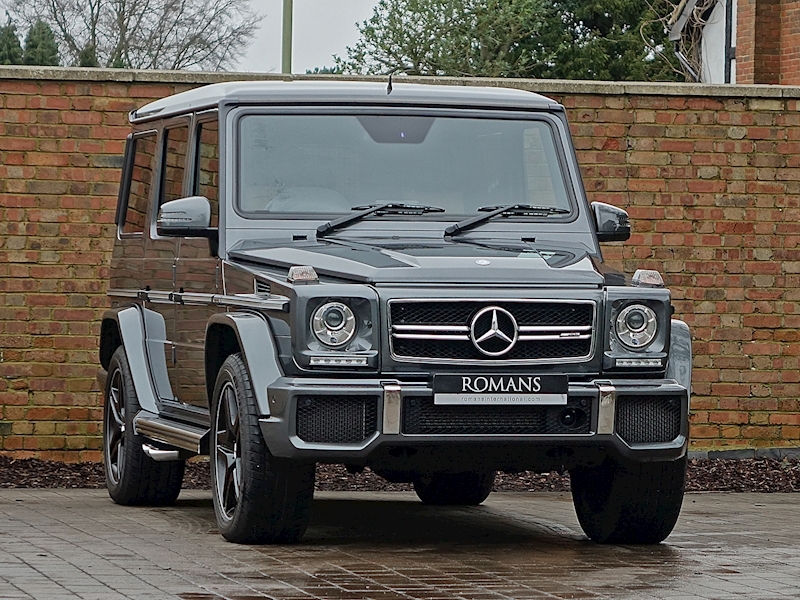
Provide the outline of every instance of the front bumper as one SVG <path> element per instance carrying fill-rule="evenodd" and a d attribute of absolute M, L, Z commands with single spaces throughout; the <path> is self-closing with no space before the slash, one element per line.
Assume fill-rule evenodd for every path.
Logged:
<path fill-rule="evenodd" d="M 267 389 L 271 415 L 260 419 L 261 431 L 273 456 L 322 462 L 377 466 L 384 469 L 433 468 L 431 464 L 441 462 L 454 468 L 456 463 L 467 462 L 473 466 L 479 461 L 484 467 L 505 470 L 544 469 L 596 463 L 608 455 L 640 461 L 674 460 L 684 455 L 688 444 L 688 422 L 689 396 L 687 389 L 674 380 L 609 379 L 569 383 L 569 399 L 587 403 L 588 421 L 579 433 L 550 432 L 530 434 L 466 433 L 408 434 L 403 412 L 409 408 L 405 400 L 432 398 L 433 392 L 428 383 L 381 379 L 362 380 L 291 378 L 283 377 Z M 309 396 L 316 399 L 359 398 L 376 402 L 376 414 L 372 415 L 373 428 L 360 441 L 339 443 L 311 441 L 298 435 L 298 402 L 309 402 Z M 638 409 L 630 402 L 641 398 L 670 403 L 676 420 L 667 440 L 637 440 L 620 418 L 630 419 L 631 411 Z M 619 411 L 620 400 L 629 403 L 625 411 Z M 648 419 L 652 413 L 643 413 L 641 418 Z"/>

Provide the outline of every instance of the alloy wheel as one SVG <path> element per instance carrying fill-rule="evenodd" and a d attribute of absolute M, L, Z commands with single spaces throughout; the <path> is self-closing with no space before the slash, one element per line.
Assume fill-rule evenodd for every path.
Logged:
<path fill-rule="evenodd" d="M 125 402 L 122 373 L 120 369 L 116 369 L 112 374 L 109 386 L 105 414 L 104 449 L 109 478 L 115 484 L 119 483 L 124 469 L 125 457 Z"/>
<path fill-rule="evenodd" d="M 215 418 L 216 428 L 215 449 L 215 491 L 222 516 L 226 520 L 232 520 L 242 491 L 242 460 L 241 456 L 240 423 L 236 391 L 232 383 L 228 381 L 222 387 L 217 404 Z"/>

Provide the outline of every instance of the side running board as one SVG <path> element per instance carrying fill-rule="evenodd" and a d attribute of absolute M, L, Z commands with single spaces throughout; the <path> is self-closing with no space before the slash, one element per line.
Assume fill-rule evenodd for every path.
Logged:
<path fill-rule="evenodd" d="M 208 441 L 209 429 L 194 426 L 165 419 L 147 411 L 140 411 L 133 420 L 134 429 L 136 433 L 150 439 L 199 454 L 208 453 Z"/>

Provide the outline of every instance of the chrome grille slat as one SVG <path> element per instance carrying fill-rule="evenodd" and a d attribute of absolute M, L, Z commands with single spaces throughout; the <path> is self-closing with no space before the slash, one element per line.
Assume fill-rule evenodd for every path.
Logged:
<path fill-rule="evenodd" d="M 393 325 L 393 330 L 400 331 L 458 331 L 469 332 L 469 326 L 447 325 Z"/>
<path fill-rule="evenodd" d="M 489 299 L 411 299 L 389 301 L 389 340 L 393 358 L 399 362 L 421 362 L 425 361 L 456 364 L 469 363 L 523 364 L 540 364 L 570 362 L 585 362 L 593 356 L 596 303 L 591 300 Z M 471 318 L 479 311 L 489 306 L 498 306 L 510 312 L 519 325 L 517 343 L 508 354 L 498 357 L 485 356 L 475 348 L 470 337 Z"/>
<path fill-rule="evenodd" d="M 425 334 L 397 333 L 392 336 L 397 339 L 416 339 L 439 340 L 464 341 L 469 341 L 469 336 L 465 334 L 461 335 L 455 334 L 451 335 L 445 334 L 437 334 L 433 333 Z"/>
<path fill-rule="evenodd" d="M 592 338 L 590 334 L 576 335 L 571 335 L 564 333 L 557 335 L 520 335 L 518 339 L 520 341 L 531 341 L 562 340 L 566 339 L 569 340 L 584 340 Z"/>
<path fill-rule="evenodd" d="M 529 332 L 568 332 L 591 331 L 592 327 L 590 324 L 586 326 L 569 326 L 565 327 L 563 326 L 559 327 L 543 326 L 520 326 L 519 329 L 520 333 Z"/>

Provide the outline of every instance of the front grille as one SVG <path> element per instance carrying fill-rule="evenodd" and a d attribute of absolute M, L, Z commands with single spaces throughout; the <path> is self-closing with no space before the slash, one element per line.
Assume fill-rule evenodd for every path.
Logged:
<path fill-rule="evenodd" d="M 391 303 L 393 325 L 417 324 L 424 325 L 459 324 L 467 325 L 470 318 L 475 312 L 487 306 L 498 306 L 513 313 L 519 325 L 550 325 L 579 326 L 592 324 L 593 302 L 577 303 L 566 303 L 555 301 L 515 301 L 429 300 L 416 302 L 404 301 L 395 301 Z"/>
<path fill-rule="evenodd" d="M 296 409 L 297 435 L 301 440 L 311 443 L 360 443 L 371 437 L 377 430 L 377 410 L 378 398 L 373 396 L 298 396 Z"/>
<path fill-rule="evenodd" d="M 433 300 L 417 301 L 401 300 L 390 302 L 390 341 L 394 357 L 399 361 L 429 360 L 446 362 L 485 361 L 549 362 L 568 360 L 587 360 L 592 354 L 592 339 L 595 315 L 595 304 L 591 301 L 570 302 L 527 300 L 514 301 L 468 300 Z M 486 307 L 496 307 L 509 311 L 518 325 L 518 340 L 510 350 L 499 356 L 487 355 L 477 349 L 470 336 L 470 327 L 477 314 Z M 504 343 L 501 339 L 484 343 L 484 349 L 494 352 L 503 348 Z M 493 341 L 499 345 L 496 349 L 492 347 Z"/>
<path fill-rule="evenodd" d="M 619 436 L 629 444 L 643 443 L 669 442 L 680 436 L 682 415 L 681 404 L 681 398 L 676 396 L 645 396 L 618 396 L 616 400 L 616 430 Z"/>
<path fill-rule="evenodd" d="M 566 406 L 515 406 L 435 405 L 432 397 L 404 397 L 402 417 L 403 433 L 422 435 L 511 435 L 534 434 L 585 434 L 590 432 L 592 405 L 592 397 L 570 397 Z M 573 418 L 572 423 L 564 423 L 564 412 L 569 412 Z"/>

